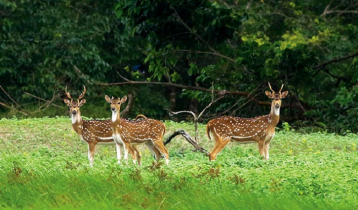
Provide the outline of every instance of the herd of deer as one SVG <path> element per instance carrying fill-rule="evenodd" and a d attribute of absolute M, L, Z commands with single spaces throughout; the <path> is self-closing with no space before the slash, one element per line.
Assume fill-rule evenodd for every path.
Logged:
<path fill-rule="evenodd" d="M 124 153 L 124 160 L 128 161 L 128 152 L 133 157 L 133 163 L 141 164 L 141 154 L 137 148 L 137 144 L 145 144 L 155 157 L 157 162 L 164 155 L 166 165 L 169 163 L 169 153 L 163 143 L 163 137 L 165 133 L 165 125 L 161 122 L 157 120 L 147 118 L 143 115 L 139 115 L 133 120 L 124 119 L 120 117 L 120 108 L 121 104 L 126 102 L 127 97 L 115 99 L 106 95 L 105 99 L 110 105 L 112 113 L 111 119 L 107 120 L 84 120 L 81 118 L 80 107 L 86 103 L 84 96 L 86 92 L 85 86 L 83 91 L 77 100 L 73 100 L 66 87 L 64 102 L 69 106 L 72 123 L 73 128 L 83 141 L 88 144 L 88 157 L 90 166 L 93 167 L 95 149 L 97 144 L 116 144 L 118 164 L 120 163 L 123 149 Z M 281 99 L 287 97 L 288 91 L 282 92 L 283 84 L 279 92 L 273 91 L 269 83 L 271 92 L 265 90 L 265 94 L 272 100 L 270 114 L 252 118 L 243 118 L 228 116 L 220 117 L 209 121 L 206 128 L 209 139 L 214 138 L 215 145 L 209 156 L 210 161 L 215 160 L 218 153 L 231 141 L 237 141 L 241 143 L 246 143 L 257 142 L 260 154 L 266 159 L 269 159 L 269 144 L 275 134 L 275 128 L 279 121 L 281 103 Z"/>

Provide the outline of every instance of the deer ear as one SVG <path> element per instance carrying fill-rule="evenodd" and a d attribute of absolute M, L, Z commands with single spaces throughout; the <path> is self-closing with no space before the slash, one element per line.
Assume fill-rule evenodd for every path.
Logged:
<path fill-rule="evenodd" d="M 107 95 L 105 95 L 105 100 L 109 103 L 111 103 L 111 100 L 109 96 Z"/>
<path fill-rule="evenodd" d="M 81 99 L 79 102 L 79 106 L 81 106 L 86 103 L 86 99 Z"/>
<path fill-rule="evenodd" d="M 121 99 L 120 103 L 125 103 L 127 100 L 127 96 L 125 96 Z"/>
<path fill-rule="evenodd" d="M 281 93 L 281 98 L 284 98 L 288 95 L 288 91 L 284 91 L 286 92 Z"/>
<path fill-rule="evenodd" d="M 272 98 L 272 95 L 270 91 L 265 91 L 265 94 L 270 98 Z"/>
<path fill-rule="evenodd" d="M 64 102 L 68 105 L 72 104 L 71 103 L 70 100 L 66 99 L 64 99 Z"/>

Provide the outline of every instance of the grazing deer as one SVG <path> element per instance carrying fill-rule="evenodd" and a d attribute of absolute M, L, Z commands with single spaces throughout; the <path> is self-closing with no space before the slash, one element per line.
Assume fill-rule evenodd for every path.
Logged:
<path fill-rule="evenodd" d="M 127 98 L 125 95 L 121 100 L 120 98 L 116 99 L 110 97 L 106 95 L 105 97 L 106 101 L 110 104 L 112 115 L 111 122 L 112 120 L 113 137 L 117 147 L 124 147 L 124 158 L 127 159 L 128 157 L 128 151 L 133 158 L 133 160 L 137 159 L 140 166 L 141 164 L 141 159 L 140 154 L 135 145 L 141 144 L 145 144 L 155 156 L 157 162 L 158 162 L 162 153 L 165 157 L 165 163 L 168 164 L 169 162 L 169 155 L 168 151 L 165 147 L 162 140 L 165 132 L 165 125 L 161 122 L 157 120 L 149 119 L 142 115 L 138 115 L 137 118 L 142 117 L 143 119 L 139 121 L 133 121 L 125 119 L 120 118 L 120 108 L 121 104 L 126 102 Z"/>
<path fill-rule="evenodd" d="M 237 141 L 241 143 L 246 143 L 257 142 L 258 144 L 260 154 L 267 160 L 269 159 L 269 144 L 275 134 L 275 128 L 279 121 L 280 110 L 281 104 L 281 99 L 287 97 L 288 91 L 281 93 L 283 87 L 283 83 L 279 92 L 275 93 L 272 89 L 270 83 L 268 83 L 270 88 L 272 92 L 266 91 L 265 90 L 265 94 L 272 100 L 270 113 L 268 115 L 260 116 L 253 118 L 242 118 L 229 116 L 225 116 L 215 119 L 210 120 L 207 125 L 207 134 L 209 138 L 214 137 L 215 141 L 215 145 L 212 151 L 210 152 L 209 157 L 210 160 L 215 160 L 218 153 L 231 141 Z"/>
<path fill-rule="evenodd" d="M 67 86 L 65 92 L 66 97 L 63 101 L 70 107 L 70 113 L 72 121 L 72 127 L 81 138 L 82 140 L 88 144 L 88 157 L 90 166 L 92 167 L 94 160 L 95 148 L 97 144 L 115 144 L 113 139 L 112 132 L 111 120 L 84 120 L 81 118 L 80 107 L 87 102 L 84 98 L 86 91 L 86 89 L 83 85 L 84 90 L 78 98 L 77 101 L 73 100 L 69 92 L 67 92 Z"/>

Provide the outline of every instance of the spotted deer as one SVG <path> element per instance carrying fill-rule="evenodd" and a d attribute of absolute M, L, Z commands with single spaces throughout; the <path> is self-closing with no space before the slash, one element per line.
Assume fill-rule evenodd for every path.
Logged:
<path fill-rule="evenodd" d="M 88 144 L 88 157 L 90 166 L 93 167 L 94 158 L 95 150 L 97 144 L 115 144 L 113 139 L 112 132 L 111 120 L 83 120 L 81 116 L 80 107 L 84 105 L 86 101 L 84 97 L 86 90 L 85 86 L 83 86 L 84 90 L 78 98 L 77 100 L 73 100 L 69 92 L 67 92 L 67 86 L 65 92 L 66 99 L 65 97 L 64 101 L 70 109 L 70 114 L 72 121 L 72 126 L 75 131 L 80 137 L 82 140 Z"/>
<path fill-rule="evenodd" d="M 124 158 L 127 159 L 128 157 L 128 151 L 133 158 L 133 160 L 137 159 L 140 166 L 141 164 L 141 157 L 139 152 L 136 147 L 136 145 L 145 144 L 155 156 L 157 163 L 163 154 L 165 157 L 165 163 L 168 164 L 169 162 L 169 154 L 163 143 L 163 137 L 165 133 L 165 125 L 161 122 L 157 120 L 146 118 L 139 115 L 136 117 L 142 117 L 143 119 L 139 121 L 133 121 L 121 118 L 120 117 L 120 108 L 121 104 L 125 103 L 128 97 L 124 96 L 121 100 L 120 98 L 116 99 L 108 97 L 106 94 L 105 99 L 110 105 L 112 113 L 111 122 L 112 120 L 113 137 L 117 147 L 124 147 Z"/>
<path fill-rule="evenodd" d="M 209 140 L 212 136 L 215 140 L 215 145 L 213 149 L 209 154 L 209 158 L 211 161 L 216 159 L 217 154 L 231 141 L 236 141 L 240 143 L 252 143 L 257 142 L 258 144 L 260 154 L 267 160 L 269 159 L 269 145 L 271 141 L 275 134 L 275 128 L 279 121 L 280 110 L 281 104 L 281 99 L 287 97 L 288 91 L 281 93 L 283 87 L 283 83 L 280 90 L 278 93 L 272 90 L 270 83 L 268 83 L 270 88 L 271 92 L 265 90 L 265 94 L 272 100 L 270 113 L 267 115 L 260 116 L 253 118 L 242 118 L 229 116 L 225 116 L 210 120 L 206 127 Z"/>

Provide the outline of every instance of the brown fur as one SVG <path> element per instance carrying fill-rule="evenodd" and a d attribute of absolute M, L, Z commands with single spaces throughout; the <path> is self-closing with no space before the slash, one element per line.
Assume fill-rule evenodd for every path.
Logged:
<path fill-rule="evenodd" d="M 76 101 L 73 100 L 69 92 L 67 92 L 67 87 L 65 91 L 66 95 L 64 102 L 69 106 L 71 118 L 77 120 L 71 124 L 76 133 L 80 136 L 82 140 L 88 144 L 88 157 L 90 166 L 93 166 L 94 157 L 95 149 L 97 144 L 114 144 L 112 133 L 112 128 L 110 120 L 83 120 L 81 117 L 80 107 L 84 105 L 87 101 L 83 98 L 86 90 L 84 86 L 84 90 Z"/>
<path fill-rule="evenodd" d="M 215 140 L 215 145 L 212 151 L 210 152 L 209 157 L 210 160 L 215 160 L 218 153 L 220 153 L 225 146 L 231 141 L 237 141 L 243 143 L 257 142 L 259 147 L 259 152 L 265 159 L 269 159 L 269 144 L 275 134 L 275 128 L 279 121 L 279 109 L 281 106 L 281 99 L 287 97 L 288 91 L 281 93 L 282 87 L 280 91 L 276 93 L 272 90 L 270 85 L 271 92 L 267 91 L 265 93 L 268 97 L 272 99 L 271 107 L 271 111 L 268 115 L 260 116 L 253 118 L 243 118 L 228 116 L 226 116 L 210 120 L 206 127 L 208 138 L 211 139 L 210 133 Z"/>
<path fill-rule="evenodd" d="M 112 126 L 113 132 L 116 137 L 115 141 L 118 144 L 120 144 L 122 140 L 126 150 L 130 153 L 134 160 L 136 157 L 138 160 L 138 164 L 141 166 L 139 153 L 132 147 L 137 144 L 146 144 L 151 151 L 155 154 L 158 163 L 161 154 L 165 155 L 166 163 L 168 163 L 169 159 L 169 154 L 163 143 L 163 137 L 165 133 L 165 125 L 160 121 L 147 118 L 143 115 L 138 115 L 136 119 L 140 117 L 144 119 L 137 121 L 130 121 L 120 118 L 120 105 L 126 101 L 126 96 L 121 99 L 116 99 L 105 96 L 106 101 L 111 104 L 112 114 Z"/>

